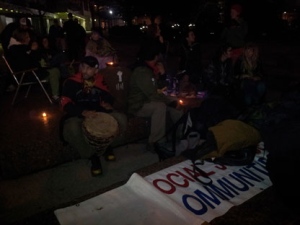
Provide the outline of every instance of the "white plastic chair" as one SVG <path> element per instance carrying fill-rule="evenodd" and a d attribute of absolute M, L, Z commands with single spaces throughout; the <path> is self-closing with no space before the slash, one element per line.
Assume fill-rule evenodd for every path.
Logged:
<path fill-rule="evenodd" d="M 15 94 L 12 101 L 12 105 L 14 105 L 21 86 L 28 86 L 27 91 L 25 95 L 25 98 L 27 98 L 32 85 L 37 84 L 39 84 L 51 104 L 53 103 L 43 84 L 44 83 L 48 83 L 48 80 L 44 79 L 43 80 L 39 79 L 39 78 L 36 73 L 37 68 L 34 68 L 26 70 L 16 72 L 12 70 L 12 69 L 4 54 L 3 53 L 2 57 L 10 73 L 13 77 L 17 84 L 17 88 L 15 92 Z M 32 75 L 35 77 L 36 81 L 24 81 L 24 79 L 26 76 L 30 76 Z"/>

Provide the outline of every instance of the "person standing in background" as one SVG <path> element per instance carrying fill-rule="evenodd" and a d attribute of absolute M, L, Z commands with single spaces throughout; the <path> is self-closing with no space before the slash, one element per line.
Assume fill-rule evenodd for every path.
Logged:
<path fill-rule="evenodd" d="M 189 82 L 194 84 L 197 88 L 198 89 L 202 89 L 203 84 L 202 83 L 202 51 L 200 43 L 197 40 L 197 38 L 194 30 L 192 29 L 186 28 L 188 29 L 183 30 L 183 36 L 182 44 L 180 49 L 179 62 L 179 70 L 181 71 L 185 70 L 185 72 L 188 76 Z"/>
<path fill-rule="evenodd" d="M 60 26 L 59 21 L 58 19 L 54 19 L 52 24 L 49 29 L 49 43 L 51 48 L 55 50 L 65 50 L 63 44 L 62 44 L 64 37 L 64 32 L 62 27 Z"/>
<path fill-rule="evenodd" d="M 149 45 L 153 45 L 153 47 L 157 48 L 159 52 L 159 61 L 165 64 L 165 57 L 167 49 L 167 44 L 164 39 L 164 38 L 161 34 L 161 30 L 159 25 L 153 22 L 153 23 L 149 25 L 144 37 L 142 40 L 141 45 L 141 50 L 144 46 Z"/>
<path fill-rule="evenodd" d="M 81 45 L 82 30 L 78 23 L 74 20 L 73 15 L 72 13 L 69 13 L 68 16 L 69 19 L 64 23 L 63 28 L 65 34 L 67 47 L 68 56 L 70 61 L 75 60 L 75 61 L 80 60 L 80 55 L 79 53 Z"/>
<path fill-rule="evenodd" d="M 74 38 L 76 43 L 77 43 L 77 46 L 76 59 L 82 59 L 85 55 L 85 54 L 86 37 L 87 37 L 86 31 L 83 26 L 82 26 L 77 18 L 75 18 L 74 21 L 76 24 L 76 36 L 72 37 Z"/>
<path fill-rule="evenodd" d="M 241 54 L 242 54 L 244 45 L 245 45 L 247 36 L 248 34 L 248 26 L 247 22 L 243 19 L 242 14 L 243 10 L 242 6 L 238 4 L 235 4 L 231 6 L 230 11 L 230 18 L 229 22 L 225 28 L 224 28 L 222 33 L 221 36 L 221 42 L 232 47 L 232 55 L 233 65 Z"/>

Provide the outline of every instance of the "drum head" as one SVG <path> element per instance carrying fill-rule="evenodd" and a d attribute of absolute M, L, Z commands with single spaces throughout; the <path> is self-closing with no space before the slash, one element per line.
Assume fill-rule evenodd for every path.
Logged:
<path fill-rule="evenodd" d="M 88 117 L 84 119 L 83 124 L 83 132 L 86 137 L 91 145 L 94 147 L 105 148 L 109 145 L 118 134 L 119 132 L 119 128 L 117 120 L 112 116 L 106 113 L 99 112 L 98 111 L 94 117 Z"/>

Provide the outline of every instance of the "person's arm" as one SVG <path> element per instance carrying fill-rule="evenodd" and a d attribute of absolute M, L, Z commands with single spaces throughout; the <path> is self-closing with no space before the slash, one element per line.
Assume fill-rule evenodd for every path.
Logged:
<path fill-rule="evenodd" d="M 93 54 L 97 54 L 97 47 L 95 42 L 91 40 L 90 39 L 87 43 L 85 48 L 86 52 L 92 53 Z"/>
<path fill-rule="evenodd" d="M 75 100 L 75 95 L 74 90 L 77 90 L 77 85 L 75 81 L 68 79 L 64 82 L 63 86 L 61 98 L 61 106 L 64 112 L 71 116 L 76 116 L 81 117 L 84 110 L 82 108 L 75 104 L 74 98 Z"/>
<path fill-rule="evenodd" d="M 242 19 L 239 21 L 240 25 L 240 32 L 242 35 L 244 39 L 245 39 L 248 33 L 248 26 L 247 22 Z"/>
<path fill-rule="evenodd" d="M 258 59 L 257 66 L 252 70 L 253 76 L 250 78 L 253 79 L 254 81 L 258 81 L 264 79 L 264 74 L 261 61 L 259 60 Z"/>
<path fill-rule="evenodd" d="M 8 60 L 11 65 L 13 69 L 13 70 L 18 71 L 35 68 L 39 68 L 40 66 L 39 62 L 35 60 L 35 58 L 31 55 L 27 53 L 29 50 L 27 46 L 25 45 L 12 45 L 8 50 Z"/>
<path fill-rule="evenodd" d="M 167 103 L 165 104 L 169 104 L 171 101 L 163 94 L 158 93 L 158 89 L 155 78 L 153 73 L 150 69 L 146 68 L 140 68 L 133 72 L 141 73 L 136 77 L 137 86 L 138 85 L 140 89 L 149 101 L 161 101 Z"/>
<path fill-rule="evenodd" d="M 233 70 L 235 71 L 233 71 L 235 79 L 237 79 L 237 80 L 241 79 L 242 71 L 241 66 L 242 62 L 241 58 L 239 58 L 234 65 L 234 69 Z"/>
<path fill-rule="evenodd" d="M 203 75 L 203 77 L 206 88 L 210 90 L 211 89 L 216 85 L 215 78 L 216 80 L 216 67 L 213 61 L 211 61 L 206 67 L 204 70 Z"/>
<path fill-rule="evenodd" d="M 103 38 L 102 43 L 102 49 L 100 51 L 103 56 L 112 56 L 116 54 L 116 51 L 112 46 L 107 40 Z"/>

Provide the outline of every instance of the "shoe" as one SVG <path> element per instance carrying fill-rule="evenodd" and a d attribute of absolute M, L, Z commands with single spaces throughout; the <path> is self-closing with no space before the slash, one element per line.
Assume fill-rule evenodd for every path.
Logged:
<path fill-rule="evenodd" d="M 167 159 L 175 156 L 176 152 L 175 153 L 172 149 L 172 143 L 155 143 L 154 145 L 154 149 L 157 154 L 159 158 L 159 161 L 163 161 Z"/>
<path fill-rule="evenodd" d="M 90 159 L 92 165 L 91 166 L 91 175 L 94 177 L 102 175 L 103 172 L 100 158 L 99 157 L 97 154 L 95 154 L 91 156 Z"/>
<path fill-rule="evenodd" d="M 116 158 L 114 154 L 113 149 L 110 147 L 109 146 L 103 155 L 106 161 L 116 161 Z"/>

